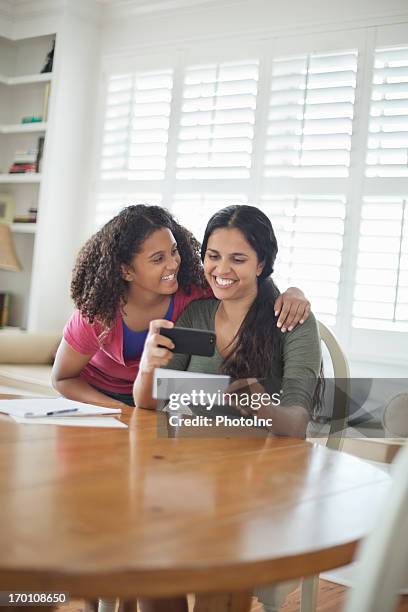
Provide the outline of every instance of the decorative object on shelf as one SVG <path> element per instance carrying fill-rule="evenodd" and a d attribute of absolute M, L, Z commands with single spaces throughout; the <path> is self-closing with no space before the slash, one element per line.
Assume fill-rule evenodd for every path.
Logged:
<path fill-rule="evenodd" d="M 43 117 L 41 116 L 26 116 L 21 119 L 21 123 L 24 124 L 41 122 L 43 121 Z"/>
<path fill-rule="evenodd" d="M 37 207 L 30 207 L 27 215 L 23 215 L 15 216 L 13 220 L 14 223 L 36 223 L 37 219 Z"/>
<path fill-rule="evenodd" d="M 41 73 L 45 73 L 52 72 L 53 67 L 53 63 L 55 46 L 55 38 L 52 42 L 52 45 L 50 50 L 48 54 L 47 55 L 45 63 L 41 71 Z"/>
<path fill-rule="evenodd" d="M 10 194 L 0 193 L 0 223 L 12 223 L 14 214 L 15 204 L 14 198 Z"/>
<path fill-rule="evenodd" d="M 0 292 L 0 328 L 7 326 L 8 322 L 10 307 L 11 297 L 10 293 Z"/>
<path fill-rule="evenodd" d="M 14 157 L 12 165 L 9 170 L 10 174 L 18 173 L 37 172 L 37 167 L 38 149 L 34 147 L 24 150 L 19 150 L 15 151 Z"/>
<path fill-rule="evenodd" d="M 23 269 L 16 252 L 13 238 L 9 224 L 0 223 L 0 269 L 2 270 L 18 272 Z"/>

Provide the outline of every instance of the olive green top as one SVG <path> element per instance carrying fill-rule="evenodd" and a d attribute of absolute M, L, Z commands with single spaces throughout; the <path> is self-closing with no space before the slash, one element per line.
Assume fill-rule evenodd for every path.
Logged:
<path fill-rule="evenodd" d="M 281 405 L 301 405 L 311 412 L 313 407 L 313 396 L 321 365 L 321 352 L 320 339 L 316 319 L 312 313 L 304 323 L 290 332 L 281 333 L 281 354 L 278 362 L 281 366 L 279 372 L 265 372 L 265 379 L 274 380 L 274 389 L 270 385 L 264 384 L 268 391 L 281 391 Z M 192 328 L 211 331 L 215 331 L 215 315 L 220 303 L 217 299 L 205 299 L 191 302 L 176 323 L 176 327 Z M 212 374 L 220 374 L 223 360 L 217 349 L 212 357 L 178 354 L 174 355 L 167 367 L 171 369 Z M 275 325 L 274 321 L 270 323 Z"/>

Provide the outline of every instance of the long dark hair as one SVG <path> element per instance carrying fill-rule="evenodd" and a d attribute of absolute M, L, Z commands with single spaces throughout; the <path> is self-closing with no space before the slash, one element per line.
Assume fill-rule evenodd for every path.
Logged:
<path fill-rule="evenodd" d="M 95 318 L 107 328 L 113 324 L 118 306 L 126 305 L 128 284 L 122 277 L 122 264 L 130 265 L 133 258 L 141 249 L 143 243 L 155 230 L 167 228 L 172 232 L 177 242 L 181 260 L 178 276 L 179 287 L 189 294 L 193 285 L 206 286 L 200 259 L 200 244 L 188 230 L 177 223 L 173 216 L 163 207 L 139 204 L 126 207 L 106 224 L 84 244 L 78 255 L 74 269 L 71 285 L 71 295 L 77 308 L 92 324 Z"/>
<path fill-rule="evenodd" d="M 231 205 L 219 211 L 212 216 L 207 225 L 201 249 L 201 259 L 204 260 L 210 235 L 217 229 L 228 228 L 235 228 L 239 230 L 256 253 L 258 261 L 264 264 L 262 271 L 258 278 L 258 292 L 231 345 L 231 351 L 223 361 L 222 371 L 235 379 L 248 378 L 267 379 L 274 386 L 282 375 L 282 352 L 281 333 L 276 325 L 277 321 L 274 311 L 274 303 L 279 294 L 279 290 L 271 278 L 278 249 L 276 237 L 270 220 L 260 209 L 247 205 Z M 313 399 L 313 413 L 321 404 L 324 388 L 322 368 L 317 382 Z"/>
<path fill-rule="evenodd" d="M 265 373 L 272 372 L 280 362 L 281 347 L 280 332 L 276 325 L 277 318 L 274 312 L 274 303 L 279 294 L 278 290 L 271 277 L 278 249 L 277 241 L 270 221 L 266 215 L 256 207 L 245 205 L 231 205 L 215 213 L 208 222 L 205 232 L 201 249 L 201 257 L 204 261 L 209 237 L 215 230 L 223 228 L 235 228 L 239 230 L 256 253 L 259 262 L 263 262 L 263 269 L 258 278 L 258 293 L 239 329 L 231 350 L 223 364 L 223 371 L 235 379 L 251 377 L 261 378 L 265 377 Z"/>

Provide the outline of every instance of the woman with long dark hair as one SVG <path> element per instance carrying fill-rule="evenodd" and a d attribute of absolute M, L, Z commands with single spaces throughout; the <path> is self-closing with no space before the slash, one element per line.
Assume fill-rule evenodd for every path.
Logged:
<path fill-rule="evenodd" d="M 61 394 L 71 399 L 91 403 L 109 403 L 120 407 L 125 404 L 133 406 L 132 386 L 138 372 L 139 364 L 150 321 L 159 318 L 175 322 L 191 301 L 213 295 L 204 278 L 200 255 L 200 244 L 188 230 L 178 223 L 168 211 L 160 207 L 140 204 L 126 207 L 88 240 L 78 255 L 71 284 L 71 293 L 76 309 L 65 327 L 62 341 L 58 350 L 53 369 L 53 386 Z M 307 319 L 309 306 L 301 291 L 294 288 L 277 300 L 274 307 L 280 314 L 284 327 L 294 327 L 300 319 Z"/>

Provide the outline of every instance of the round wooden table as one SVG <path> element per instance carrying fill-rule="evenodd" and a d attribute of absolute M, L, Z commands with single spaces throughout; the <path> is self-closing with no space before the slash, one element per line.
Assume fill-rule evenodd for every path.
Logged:
<path fill-rule="evenodd" d="M 0 416 L 0 590 L 63 591 L 74 597 L 104 597 L 169 596 L 188 592 L 205 593 L 244 591 L 255 586 L 317 573 L 351 562 L 357 541 L 370 529 L 378 502 L 386 494 L 389 478 L 385 473 L 351 456 L 294 439 L 268 437 L 264 439 L 169 439 L 157 437 L 157 413 L 128 408 L 120 418 L 129 425 L 128 429 L 99 429 L 16 424 L 7 417 Z"/>

